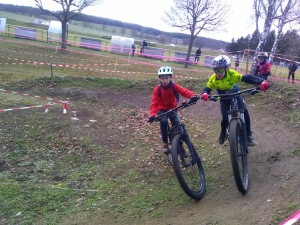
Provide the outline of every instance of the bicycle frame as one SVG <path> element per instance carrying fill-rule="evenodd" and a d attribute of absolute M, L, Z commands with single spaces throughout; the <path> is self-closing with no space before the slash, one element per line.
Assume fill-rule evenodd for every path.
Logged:
<path fill-rule="evenodd" d="M 244 111 L 243 109 L 239 109 L 238 106 L 237 98 L 236 97 L 244 93 L 248 92 L 251 94 L 249 95 L 254 95 L 260 91 L 260 89 L 256 87 L 255 88 L 247 89 L 244 90 L 236 93 L 225 94 L 215 95 L 210 96 L 210 100 L 213 101 L 217 101 L 218 99 L 223 100 L 231 100 L 231 109 L 232 110 L 228 111 L 228 118 L 229 124 L 232 119 L 241 118 L 244 123 L 245 121 L 244 115 Z"/>
<path fill-rule="evenodd" d="M 245 121 L 244 114 L 244 110 L 238 108 L 238 104 L 236 96 L 231 99 L 231 107 L 229 112 L 228 110 L 228 118 L 229 124 L 231 120 L 234 119 L 240 118 L 244 123 Z"/>
<path fill-rule="evenodd" d="M 180 122 L 174 125 L 171 125 L 170 127 L 170 122 L 168 122 L 168 135 L 170 143 L 172 142 L 173 137 L 177 134 L 181 133 L 183 135 L 188 135 L 185 126 L 185 124 Z M 190 106 L 196 103 L 189 101 L 187 102 L 183 102 L 182 105 L 179 106 L 166 112 L 161 114 L 157 116 L 157 120 L 160 120 L 161 117 L 165 116 L 168 118 L 176 117 L 175 116 L 175 112 L 177 112 L 177 111 Z"/>

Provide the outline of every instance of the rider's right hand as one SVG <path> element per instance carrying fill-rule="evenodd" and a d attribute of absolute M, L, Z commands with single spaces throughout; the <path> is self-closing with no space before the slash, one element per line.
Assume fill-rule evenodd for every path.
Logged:
<path fill-rule="evenodd" d="M 156 117 L 154 116 L 150 116 L 147 122 L 150 123 L 154 122 Z"/>
<path fill-rule="evenodd" d="M 209 95 L 207 93 L 203 93 L 201 96 L 201 97 L 204 101 L 208 101 Z"/>

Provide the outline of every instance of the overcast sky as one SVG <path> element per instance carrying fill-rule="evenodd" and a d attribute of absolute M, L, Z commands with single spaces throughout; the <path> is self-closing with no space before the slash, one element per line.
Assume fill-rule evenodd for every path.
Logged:
<path fill-rule="evenodd" d="M 125 22 L 139 24 L 143 26 L 150 27 L 168 32 L 179 31 L 175 29 L 168 27 L 165 23 L 161 21 L 161 18 L 165 9 L 167 10 L 172 4 L 173 0 L 102 0 L 101 4 L 87 8 L 82 12 L 85 14 L 108 18 Z M 251 5 L 254 0 L 231 0 L 228 2 L 232 4 L 232 13 L 228 19 L 227 32 L 217 33 L 212 32 L 210 33 L 201 32 L 198 36 L 202 36 L 230 42 L 232 38 L 236 39 L 253 33 L 255 26 L 250 20 L 251 12 Z M 0 3 L 30 6 L 36 7 L 33 0 L 0 0 Z M 55 3 L 51 0 L 42 0 L 45 8 L 52 10 L 60 10 L 61 8 L 59 4 Z"/>

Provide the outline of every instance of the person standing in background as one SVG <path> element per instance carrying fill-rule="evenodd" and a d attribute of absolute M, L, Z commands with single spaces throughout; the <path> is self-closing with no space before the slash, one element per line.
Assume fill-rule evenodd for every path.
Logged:
<path fill-rule="evenodd" d="M 196 51 L 195 60 L 194 64 L 198 65 L 201 54 L 201 48 L 198 48 Z"/>
<path fill-rule="evenodd" d="M 237 70 L 237 67 L 239 67 L 239 62 L 240 64 L 239 57 L 237 57 L 235 63 L 235 69 L 233 70 Z"/>
<path fill-rule="evenodd" d="M 296 71 L 298 67 L 296 63 L 294 62 L 290 64 L 288 68 L 289 69 L 288 80 L 289 83 L 290 77 L 292 74 L 292 83 L 294 83 L 294 81 L 295 71 Z"/>
<path fill-rule="evenodd" d="M 136 47 L 134 42 L 132 45 L 132 56 L 134 56 L 135 51 Z"/>

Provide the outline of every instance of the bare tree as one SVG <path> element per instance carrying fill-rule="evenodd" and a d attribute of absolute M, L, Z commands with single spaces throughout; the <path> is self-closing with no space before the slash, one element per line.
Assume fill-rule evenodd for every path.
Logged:
<path fill-rule="evenodd" d="M 173 27 L 179 28 L 182 31 L 190 31 L 190 36 L 187 56 L 186 59 L 185 68 L 188 67 L 188 63 L 190 56 L 194 39 L 202 31 L 215 31 L 221 29 L 225 23 L 225 19 L 230 12 L 230 6 L 218 0 L 173 0 L 175 6 L 171 8 L 169 12 L 165 11 L 165 16 L 163 19 L 165 23 Z"/>
<path fill-rule="evenodd" d="M 272 63 L 273 61 L 273 57 L 276 52 L 278 45 L 279 40 L 282 38 L 283 34 L 283 27 L 288 23 L 299 20 L 300 19 L 300 15 L 299 12 L 300 4 L 299 0 L 286 0 L 281 6 L 280 4 L 279 12 L 276 18 L 278 21 L 277 29 L 277 33 L 275 37 L 275 39 L 271 52 L 269 59 L 269 62 Z"/>
<path fill-rule="evenodd" d="M 102 31 L 105 32 L 107 28 L 105 24 L 103 24 L 102 27 Z"/>
<path fill-rule="evenodd" d="M 131 36 L 133 37 L 137 36 L 138 33 L 137 32 L 135 29 L 132 29 L 131 32 Z"/>
<path fill-rule="evenodd" d="M 120 31 L 122 36 L 123 36 L 126 31 L 126 28 L 123 27 L 123 29 L 122 27 Z"/>
<path fill-rule="evenodd" d="M 264 25 L 263 30 L 259 38 L 259 42 L 257 48 L 256 47 L 256 52 L 258 52 L 262 51 L 262 47 L 266 40 L 268 36 L 273 22 L 276 16 L 278 9 L 280 6 L 283 0 L 254 0 L 254 4 L 253 4 L 255 15 L 256 29 L 256 33 L 259 34 L 259 21 L 260 19 L 264 19 Z M 254 74 L 256 69 L 257 63 L 257 55 L 256 53 L 254 59 L 253 57 L 253 62 L 251 70 L 251 73 Z"/>
<path fill-rule="evenodd" d="M 162 34 L 158 36 L 157 40 L 162 44 L 165 44 L 163 43 L 167 42 L 167 36 Z"/>
<path fill-rule="evenodd" d="M 102 1 L 100 0 L 52 0 L 53 2 L 58 4 L 62 7 L 62 11 L 54 12 L 44 8 L 43 3 L 46 0 L 34 0 L 35 3 L 38 8 L 50 14 L 55 17 L 61 22 L 62 26 L 62 42 L 61 47 L 62 49 L 66 49 L 67 22 L 82 12 L 82 10 L 90 6 L 92 6 L 100 3 Z"/>

